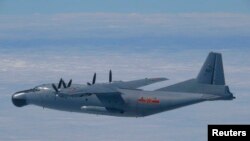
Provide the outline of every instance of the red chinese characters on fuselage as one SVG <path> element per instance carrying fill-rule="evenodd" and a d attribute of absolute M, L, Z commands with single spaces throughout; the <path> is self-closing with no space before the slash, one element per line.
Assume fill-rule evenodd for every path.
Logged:
<path fill-rule="evenodd" d="M 160 100 L 156 98 L 146 98 L 142 97 L 137 100 L 139 104 L 140 103 L 153 104 L 159 104 L 160 102 Z"/>

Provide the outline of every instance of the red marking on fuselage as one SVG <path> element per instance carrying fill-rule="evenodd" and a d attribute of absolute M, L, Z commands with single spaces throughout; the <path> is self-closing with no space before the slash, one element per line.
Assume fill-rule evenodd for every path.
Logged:
<path fill-rule="evenodd" d="M 156 98 L 146 98 L 142 97 L 137 100 L 139 103 L 153 104 L 159 104 L 160 102 L 160 100 Z"/>

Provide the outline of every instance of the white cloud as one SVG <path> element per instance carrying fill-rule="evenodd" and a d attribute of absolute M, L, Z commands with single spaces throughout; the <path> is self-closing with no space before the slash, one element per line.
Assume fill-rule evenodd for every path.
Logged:
<path fill-rule="evenodd" d="M 56 82 L 59 78 L 63 77 L 67 80 L 68 79 L 73 78 L 74 82 L 81 83 L 85 83 L 91 80 L 93 73 L 97 71 L 97 78 L 98 82 L 107 82 L 109 68 L 113 70 L 115 80 L 127 80 L 138 79 L 148 77 L 165 77 L 171 79 L 166 83 L 170 84 L 196 77 L 207 55 L 208 51 L 198 51 L 192 50 L 181 52 L 168 52 L 164 50 L 160 50 L 157 57 L 157 53 L 137 53 L 133 54 L 108 51 L 101 54 L 96 51 L 91 53 L 87 52 L 83 52 L 82 54 L 75 54 L 76 52 L 67 53 L 64 48 L 61 48 L 61 52 L 44 52 L 42 56 L 40 55 L 39 51 L 32 51 L 32 55 L 20 55 L 19 53 L 0 55 L 0 61 L 0 74 L 1 78 L 0 82 L 7 83 L 26 83 L 32 86 L 40 83 L 51 82 Z M 237 88 L 247 89 L 250 83 L 249 79 L 242 80 L 242 78 L 248 78 L 250 70 L 249 66 L 249 62 L 241 63 L 243 59 L 247 59 L 247 52 L 236 51 L 231 49 L 223 51 L 225 58 L 224 58 L 226 81 Z M 234 52 L 234 58 L 230 57 L 232 52 Z M 153 84 L 153 88 L 159 86 Z M 26 52 L 21 52 L 21 54 L 26 54 Z M 65 56 L 66 52 L 67 56 Z"/>
<path fill-rule="evenodd" d="M 172 14 L 139 14 L 135 13 L 127 14 L 105 13 L 72 13 L 70 14 L 66 13 L 62 14 L 47 15 L 37 14 L 22 16 L 0 16 L 1 21 L 0 24 L 0 39 L 29 39 L 50 38 L 57 39 L 70 37 L 71 38 L 87 38 L 94 37 L 109 38 L 107 37 L 117 38 L 141 36 L 149 36 L 178 35 L 205 36 L 242 35 L 247 36 L 250 32 L 250 15 L 246 14 L 220 13 L 194 13 Z"/>

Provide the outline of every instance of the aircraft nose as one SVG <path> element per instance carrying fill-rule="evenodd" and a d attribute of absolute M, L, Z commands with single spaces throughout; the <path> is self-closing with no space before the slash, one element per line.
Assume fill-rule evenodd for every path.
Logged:
<path fill-rule="evenodd" d="M 14 93 L 12 96 L 12 102 L 15 106 L 19 107 L 23 107 L 23 106 L 27 105 L 26 97 L 25 93 L 21 92 L 21 93 L 16 92 L 18 93 Z"/>

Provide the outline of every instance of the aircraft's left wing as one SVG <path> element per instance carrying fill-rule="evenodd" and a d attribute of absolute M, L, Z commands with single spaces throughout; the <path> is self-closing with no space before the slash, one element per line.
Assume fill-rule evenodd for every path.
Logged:
<path fill-rule="evenodd" d="M 89 95 L 94 94 L 98 94 L 102 95 L 102 94 L 114 92 L 113 90 L 108 87 L 104 87 L 99 85 L 99 87 L 96 83 L 96 85 L 89 86 L 82 88 L 70 88 L 72 87 L 65 89 L 61 90 L 58 94 L 57 92 L 58 95 L 64 97 L 62 96 L 68 97 L 66 96 L 75 97 L 80 97 Z"/>
<path fill-rule="evenodd" d="M 140 87 L 141 87 L 155 83 L 163 81 L 168 80 L 167 78 L 144 78 L 146 79 L 142 79 L 130 81 L 125 82 L 121 81 L 122 82 L 117 81 L 119 82 L 114 82 L 112 85 L 115 87 L 123 89 L 136 89 Z"/>
<path fill-rule="evenodd" d="M 59 96 L 63 96 L 67 97 L 68 96 L 75 97 L 79 97 L 92 94 L 105 95 L 109 94 L 107 93 L 112 93 L 115 95 L 119 94 L 117 91 L 117 89 L 136 89 L 140 87 L 144 86 L 158 82 L 166 80 L 169 80 L 165 78 L 144 78 L 146 79 L 141 79 L 137 80 L 124 82 L 122 81 L 116 81 L 111 83 L 103 84 L 97 84 L 89 86 L 82 88 L 76 88 L 72 87 L 65 89 L 61 90 L 58 94 Z"/>

